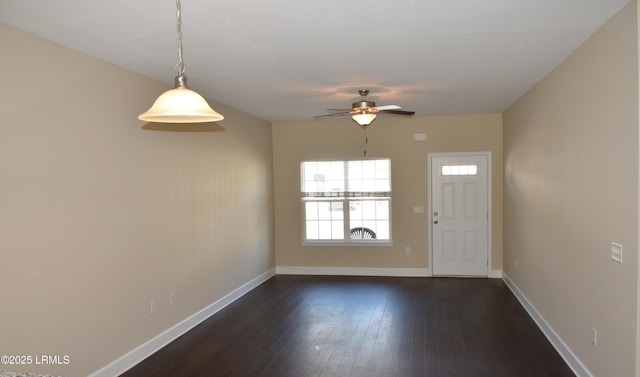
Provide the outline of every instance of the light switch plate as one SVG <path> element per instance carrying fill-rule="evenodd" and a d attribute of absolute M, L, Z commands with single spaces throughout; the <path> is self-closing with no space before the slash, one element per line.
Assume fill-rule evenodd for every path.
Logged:
<path fill-rule="evenodd" d="M 623 245 L 612 242 L 611 245 L 611 259 L 619 263 L 622 263 L 623 255 Z"/>
<path fill-rule="evenodd" d="M 427 139 L 427 134 L 425 133 L 414 133 L 413 136 L 413 140 L 416 141 L 426 141 Z"/>
<path fill-rule="evenodd" d="M 413 212 L 416 213 L 424 213 L 424 206 L 414 206 L 413 208 Z"/>

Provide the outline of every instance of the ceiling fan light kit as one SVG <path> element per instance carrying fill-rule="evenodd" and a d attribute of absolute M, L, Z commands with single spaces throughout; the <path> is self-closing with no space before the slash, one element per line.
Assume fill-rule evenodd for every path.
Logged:
<path fill-rule="evenodd" d="M 160 95 L 156 100 L 149 110 L 138 117 L 139 120 L 150 122 L 175 123 L 192 123 L 213 122 L 223 120 L 223 116 L 212 109 L 203 97 L 188 88 L 183 59 L 181 20 L 181 0 L 176 0 L 177 13 L 178 53 L 179 60 L 175 67 L 177 73 L 174 88 Z"/>
<path fill-rule="evenodd" d="M 376 119 L 376 115 L 371 113 L 365 112 L 361 113 L 360 113 L 352 115 L 352 119 L 361 127 L 364 129 L 368 126 Z"/>

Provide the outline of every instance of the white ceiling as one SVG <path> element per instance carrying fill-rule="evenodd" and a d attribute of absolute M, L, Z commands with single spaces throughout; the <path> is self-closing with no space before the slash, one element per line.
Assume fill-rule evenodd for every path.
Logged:
<path fill-rule="evenodd" d="M 573 51 L 629 0 L 372 0 L 366 1 L 344 0 L 234 0 L 182 0 L 182 10 L 185 65 L 190 87 L 211 99 L 269 121 L 305 120 L 325 113 L 324 108 L 345 108 L 358 99 L 357 89 L 371 89 L 369 98 L 379 105 L 398 104 L 421 115 L 502 112 Z M 175 0 L 0 0 L 0 21 L 115 64 L 173 85 L 177 60 Z M 4 59 L 10 58 L 10 51 L 4 51 Z"/>

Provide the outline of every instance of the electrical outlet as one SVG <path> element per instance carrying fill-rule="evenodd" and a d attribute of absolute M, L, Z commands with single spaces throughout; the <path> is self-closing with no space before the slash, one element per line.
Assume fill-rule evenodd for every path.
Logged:
<path fill-rule="evenodd" d="M 169 295 L 169 302 L 170 304 L 174 304 L 175 302 L 175 293 L 171 292 Z"/>
<path fill-rule="evenodd" d="M 596 346 L 597 344 L 597 330 L 594 328 L 592 328 L 591 331 L 591 342 L 593 346 Z"/>
<path fill-rule="evenodd" d="M 156 313 L 156 309 L 157 309 L 156 303 L 155 301 L 151 301 L 150 306 L 150 314 L 153 315 Z"/>
<path fill-rule="evenodd" d="M 518 260 L 515 260 L 515 269 L 517 270 L 519 266 L 519 264 Z"/>
<path fill-rule="evenodd" d="M 405 253 L 406 255 L 410 255 L 411 253 L 411 248 L 412 247 L 409 246 L 405 247 Z"/>

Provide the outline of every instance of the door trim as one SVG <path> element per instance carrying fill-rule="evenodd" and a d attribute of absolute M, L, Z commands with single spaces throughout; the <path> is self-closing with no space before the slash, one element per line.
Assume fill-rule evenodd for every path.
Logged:
<path fill-rule="evenodd" d="M 492 224 L 493 220 L 492 195 L 492 151 L 486 151 L 484 152 L 460 152 L 438 153 L 428 153 L 427 170 L 427 197 L 428 219 L 427 217 L 428 231 L 427 233 L 428 237 L 428 256 L 429 270 L 433 272 L 433 243 L 432 231 L 433 225 L 432 196 L 432 161 L 434 157 L 457 157 L 482 156 L 487 158 L 487 209 L 488 213 L 487 230 L 487 256 L 488 260 L 487 273 L 487 277 L 498 278 L 502 276 L 501 271 L 494 270 L 492 266 Z"/>

